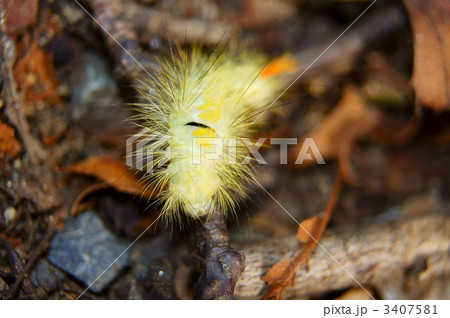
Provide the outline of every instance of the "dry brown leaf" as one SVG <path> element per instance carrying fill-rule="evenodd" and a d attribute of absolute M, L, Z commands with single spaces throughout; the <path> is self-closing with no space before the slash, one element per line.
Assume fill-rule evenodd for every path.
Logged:
<path fill-rule="evenodd" d="M 344 87 L 341 99 L 331 112 L 327 116 L 316 129 L 306 134 L 306 137 L 313 138 L 320 152 L 325 159 L 337 159 L 341 150 L 342 145 L 348 140 L 351 135 L 350 131 L 354 128 L 359 131 L 358 136 L 366 135 L 368 130 L 378 122 L 378 113 L 368 106 L 364 98 L 357 88 L 351 85 L 348 85 Z M 291 154 L 292 162 L 295 162 L 300 151 L 302 144 L 301 142 L 297 147 L 293 149 Z"/>
<path fill-rule="evenodd" d="M 16 140 L 14 129 L 6 124 L 0 122 L 0 159 L 2 159 L 6 156 L 16 157 L 21 150 L 21 145 L 17 139 Z"/>
<path fill-rule="evenodd" d="M 84 198 L 90 194 L 94 192 L 103 189 L 108 188 L 111 186 L 107 183 L 100 183 L 89 186 L 85 189 L 79 194 L 77 196 L 73 204 L 72 205 L 70 212 L 71 215 L 76 215 L 78 212 L 82 212 L 81 208 L 80 210 L 81 203 Z"/>
<path fill-rule="evenodd" d="M 92 157 L 62 169 L 63 171 L 94 176 L 105 182 L 112 187 L 119 191 L 135 195 L 138 194 L 145 198 L 150 198 L 152 195 L 152 189 L 146 189 L 144 192 L 139 178 L 135 177 L 122 160 L 108 156 L 100 156 L 96 157 Z"/>
<path fill-rule="evenodd" d="M 300 251 L 292 260 L 286 259 L 276 264 L 272 268 L 271 267 L 263 278 L 268 284 L 268 290 L 263 299 L 281 299 L 284 289 L 292 284 L 295 278 L 296 271 L 300 266 L 308 261 L 309 257 L 315 246 L 316 242 L 311 239 L 308 243 L 303 245 Z M 324 221 L 321 227 L 325 228 L 326 225 Z M 317 239 L 320 238 L 321 232 L 317 229 L 319 233 Z"/>
<path fill-rule="evenodd" d="M 421 103 L 437 112 L 450 109 L 450 2 L 447 0 L 403 0 L 404 3 L 410 17 L 413 32 L 414 48 L 414 65 L 412 79 L 412 83 L 416 91 L 417 98 Z"/>
<path fill-rule="evenodd" d="M 245 0 L 242 4 L 243 10 L 238 19 L 241 24 L 247 27 L 253 27 L 264 26 L 276 23 L 287 19 L 295 15 L 296 9 L 295 5 L 289 1 L 284 0 L 272 1 L 249 0 Z"/>
<path fill-rule="evenodd" d="M 50 54 L 39 47 L 37 34 L 30 44 L 26 43 L 32 40 L 26 37 L 23 41 L 23 50 L 27 50 L 26 55 L 17 62 L 14 68 L 14 74 L 19 88 L 24 94 L 25 100 L 29 106 L 34 106 L 39 102 L 45 101 L 55 105 L 61 101 L 56 91 L 57 83 L 53 65 L 53 60 Z"/>
<path fill-rule="evenodd" d="M 273 282 L 279 281 L 280 277 L 282 277 L 284 273 L 288 268 L 292 261 L 289 259 L 284 259 L 274 265 L 268 270 L 263 278 L 266 281 L 270 284 Z"/>
<path fill-rule="evenodd" d="M 358 89 L 351 85 L 346 85 L 343 90 L 342 97 L 335 107 L 316 129 L 305 135 L 305 137 L 312 138 L 317 146 L 322 156 L 325 160 L 330 159 L 339 159 L 339 166 L 344 179 L 349 183 L 354 185 L 358 184 L 358 180 L 351 167 L 350 160 L 350 156 L 353 145 L 361 138 L 368 135 L 380 122 L 381 115 L 378 111 L 368 106 L 364 98 Z M 293 167 L 302 168 L 316 161 L 304 161 L 303 164 L 294 164 L 304 143 L 300 142 L 296 147 L 292 148 L 290 155 L 290 161 Z"/>
<path fill-rule="evenodd" d="M 373 300 L 373 298 L 369 295 L 365 289 L 361 288 L 352 288 L 341 295 L 338 297 L 334 299 L 337 300 Z"/>
<path fill-rule="evenodd" d="M 330 218 L 340 192 L 342 181 L 340 173 L 337 172 L 334 184 L 324 211 L 324 216 L 315 216 L 301 222 L 298 229 L 297 237 L 302 244 L 301 249 L 292 260 L 285 259 L 277 263 L 270 268 L 262 279 L 266 281 L 268 285 L 268 290 L 263 298 L 264 299 L 281 299 L 284 289 L 292 284 L 295 278 L 296 271 L 300 266 L 308 261 L 311 253 L 323 233 Z"/>
<path fill-rule="evenodd" d="M 10 34 L 22 30 L 27 27 L 36 23 L 37 19 L 38 7 L 38 0 L 4 0 L 5 18 L 7 32 Z"/>
<path fill-rule="evenodd" d="M 320 228 L 320 225 L 323 220 L 320 216 L 316 215 L 301 222 L 296 236 L 299 241 L 304 244 L 305 243 L 309 242 L 311 240 L 311 236 L 316 237 L 316 233 L 313 233 L 317 230 L 316 229 Z"/>

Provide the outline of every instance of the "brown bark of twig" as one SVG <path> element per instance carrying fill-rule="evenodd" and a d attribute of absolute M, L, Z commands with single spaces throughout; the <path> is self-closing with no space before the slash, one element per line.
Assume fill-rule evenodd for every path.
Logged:
<path fill-rule="evenodd" d="M 0 58 L 2 65 L 1 69 L 3 76 L 3 87 L 2 94 L 5 101 L 5 113 L 10 121 L 18 131 L 32 162 L 36 164 L 44 160 L 47 156 L 47 154 L 38 140 L 30 133 L 30 129 L 23 108 L 23 104 L 18 92 L 13 73 L 13 66 L 15 62 L 16 56 L 15 48 L 13 40 L 9 37 L 6 30 L 4 4 L 2 0 L 0 0 L 0 44 L 1 42 Z"/>
<path fill-rule="evenodd" d="M 128 5 L 122 1 L 118 0 L 89 0 L 88 2 L 93 10 L 96 21 L 104 34 L 108 44 L 115 58 L 116 64 L 115 72 L 120 77 L 128 78 L 146 73 L 151 74 L 157 69 L 157 65 L 154 60 L 139 47 L 139 41 L 136 33 L 132 28 L 129 21 L 124 20 L 124 16 Z"/>
<path fill-rule="evenodd" d="M 165 38 L 169 36 L 177 43 L 187 42 L 188 43 L 202 43 L 211 45 L 215 45 L 222 41 L 226 41 L 236 34 L 236 29 L 230 24 L 226 25 L 222 23 L 210 21 L 205 21 L 198 19 L 184 19 L 171 16 L 145 6 L 135 3 L 130 3 L 127 7 L 125 19 L 137 29 L 140 37 L 148 37 L 159 36 Z"/>
<path fill-rule="evenodd" d="M 430 215 L 416 218 L 399 220 L 390 224 L 376 223 L 368 226 L 348 227 L 338 229 L 325 235 L 319 243 L 357 280 L 363 285 L 380 286 L 389 281 L 397 280 L 401 282 L 404 272 L 416 262 L 433 257 L 447 259 L 450 251 L 450 217 L 441 215 Z M 266 286 L 262 278 L 266 271 L 274 264 L 283 259 L 291 258 L 296 251 L 301 247 L 295 235 L 287 237 L 268 240 L 258 244 L 254 242 L 240 245 L 244 252 L 246 259 L 246 268 L 240 277 L 235 289 L 235 295 L 243 297 L 261 297 L 265 292 Z M 322 249 L 318 246 L 313 252 L 309 261 L 308 270 L 304 267 L 297 270 L 293 285 L 285 289 L 284 298 L 299 298 L 322 294 L 331 291 L 356 286 L 352 278 Z M 446 262 L 446 266 L 440 269 L 442 276 L 450 275 L 450 262 Z"/>
<path fill-rule="evenodd" d="M 194 298 L 199 299 L 232 299 L 236 282 L 245 267 L 245 258 L 242 251 L 232 248 L 229 243 L 229 238 L 226 225 L 224 212 L 216 211 L 204 223 L 198 233 L 196 243 L 201 270 L 201 275 L 196 284 L 194 290 Z"/>
<path fill-rule="evenodd" d="M 323 68 L 327 65 L 334 65 L 333 73 L 338 74 L 346 73 L 351 67 L 356 58 L 364 49 L 372 41 L 381 39 L 385 35 L 405 27 L 407 22 L 400 9 L 393 5 L 384 9 L 373 12 L 368 12 L 366 16 L 349 29 L 342 37 L 342 39 L 335 41 L 343 30 L 334 34 L 330 34 L 328 38 L 320 38 L 305 49 L 293 55 L 299 62 L 301 68 L 299 74 L 314 63 L 311 68 L 302 76 L 302 80 L 312 77 L 316 72 L 320 72 L 321 69 L 330 72 L 330 67 Z M 330 43 L 335 43 L 324 54 L 322 53 L 326 50 Z"/>
<path fill-rule="evenodd" d="M 38 257 L 41 255 L 47 246 L 50 239 L 54 233 L 55 229 L 53 224 L 50 221 L 47 231 L 44 236 L 41 240 L 28 259 L 26 264 L 22 264 L 22 262 L 16 253 L 16 251 L 11 247 L 9 243 L 4 240 L 0 238 L 0 246 L 6 249 L 8 254 L 8 260 L 16 275 L 16 279 L 10 288 L 6 296 L 6 299 L 13 299 L 19 291 L 21 284 L 24 279 L 29 273 Z"/>
<path fill-rule="evenodd" d="M 263 299 L 281 299 L 283 292 L 287 286 L 289 286 L 295 277 L 295 274 L 297 270 L 302 264 L 307 263 L 312 252 L 321 238 L 331 217 L 342 187 L 342 178 L 339 172 L 337 170 L 333 187 L 324 210 L 324 214 L 313 217 L 315 225 L 311 229 L 307 229 L 302 225 L 306 222 L 299 223 L 297 238 L 304 244 L 295 257 L 290 262 L 283 272 L 275 275 L 273 274 L 267 274 L 264 278 L 269 284 L 267 293 L 264 295 Z M 300 237 L 306 236 L 306 238 L 302 238 Z"/>
<path fill-rule="evenodd" d="M 202 43 L 215 44 L 228 38 L 235 32 L 230 27 L 220 24 L 212 24 L 197 20 L 188 20 L 178 19 L 163 14 L 155 10 L 133 2 L 125 3 L 120 0 L 87 0 L 94 13 L 95 18 L 100 25 L 101 30 L 105 36 L 117 63 L 116 70 L 117 75 L 121 77 L 132 77 L 140 74 L 144 76 L 151 75 L 158 69 L 158 65 L 153 57 L 142 50 L 139 45 L 140 40 L 138 34 L 141 36 L 144 32 L 147 37 L 157 36 L 170 37 L 177 43 L 185 41 L 192 41 Z"/>

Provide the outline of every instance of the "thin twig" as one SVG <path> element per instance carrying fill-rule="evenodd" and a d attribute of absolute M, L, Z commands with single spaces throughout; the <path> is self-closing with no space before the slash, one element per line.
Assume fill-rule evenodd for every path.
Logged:
<path fill-rule="evenodd" d="M 19 290 L 21 284 L 23 280 L 32 268 L 34 264 L 38 257 L 39 257 L 46 247 L 48 242 L 52 236 L 54 232 L 55 228 L 51 222 L 49 222 L 49 227 L 47 231 L 37 247 L 36 247 L 24 267 L 20 259 L 16 259 L 17 256 L 14 250 L 11 249 L 9 252 L 10 258 L 10 265 L 15 269 L 16 273 L 16 279 L 10 289 L 7 295 L 6 294 L 6 299 L 13 299 L 16 295 Z M 6 245 L 2 244 L 4 247 Z"/>
<path fill-rule="evenodd" d="M 0 60 L 2 60 L 3 86 L 3 98 L 4 96 L 6 106 L 5 113 L 8 117 L 9 121 L 13 124 L 18 131 L 25 147 L 33 163 L 36 164 L 44 160 L 48 155 L 39 142 L 30 132 L 29 126 L 23 108 L 23 104 L 19 96 L 13 74 L 13 66 L 16 56 L 14 43 L 8 35 L 6 31 L 5 17 L 5 13 L 3 0 L 0 0 L 0 41 L 2 49 L 0 51 Z"/>
<path fill-rule="evenodd" d="M 129 23 L 123 19 L 123 15 L 127 10 L 124 2 L 116 0 L 90 0 L 88 1 L 94 12 L 94 17 L 89 13 L 86 8 L 76 1 L 81 8 L 95 21 L 104 33 L 110 48 L 115 57 L 116 63 L 116 74 L 120 77 L 129 78 L 146 72 L 148 76 L 152 77 L 152 74 L 157 67 L 155 61 L 139 47 L 138 40 L 136 32 L 132 29 Z"/>
<path fill-rule="evenodd" d="M 267 275 L 263 278 L 269 282 L 268 290 L 262 299 L 281 299 L 284 289 L 294 282 L 295 275 L 300 266 L 308 261 L 317 243 L 321 246 L 318 242 L 326 228 L 338 199 L 342 186 L 342 177 L 338 170 L 337 170 L 332 190 L 330 194 L 324 210 L 323 217 L 318 217 L 318 222 L 310 232 L 302 226 L 300 222 L 298 231 L 306 232 L 308 236 L 309 236 L 300 250 L 275 280 L 273 277 L 269 280 Z"/>
<path fill-rule="evenodd" d="M 321 239 L 321 243 L 345 268 L 349 268 L 357 280 L 366 287 L 381 287 L 394 283 L 403 284 L 405 275 L 414 264 L 423 262 L 427 259 L 448 259 L 448 254 L 450 250 L 450 220 L 449 216 L 432 214 L 431 212 L 421 217 L 400 219 L 392 223 L 375 221 L 371 224 L 341 225 L 331 230 Z M 246 268 L 239 279 L 235 291 L 235 296 L 256 298 L 264 295 L 267 290 L 264 282 L 261 278 L 272 265 L 282 259 L 290 258 L 294 249 L 298 246 L 298 239 L 294 235 L 285 237 L 271 238 L 258 244 L 251 242 L 238 245 L 244 250 L 246 257 Z M 295 299 L 322 295 L 327 292 L 339 290 L 355 286 L 355 282 L 342 269 L 339 265 L 331 260 L 329 256 L 320 249 L 315 249 L 311 255 L 308 267 L 302 267 L 297 270 L 292 286 L 287 287 L 282 296 L 287 299 Z M 424 268 L 423 273 L 417 273 L 417 277 L 428 277 L 433 280 L 428 268 Z M 440 270 L 440 275 L 448 275 L 450 268 L 448 261 L 447 266 Z"/>

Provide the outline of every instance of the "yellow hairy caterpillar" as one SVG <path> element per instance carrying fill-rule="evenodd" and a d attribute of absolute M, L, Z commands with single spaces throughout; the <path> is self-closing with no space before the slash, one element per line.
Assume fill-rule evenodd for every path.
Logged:
<path fill-rule="evenodd" d="M 254 134 L 263 121 L 258 118 L 266 111 L 271 111 L 274 107 L 270 107 L 285 87 L 285 75 L 297 69 L 297 63 L 286 54 L 268 63 L 266 57 L 247 50 L 237 53 L 225 48 L 217 49 L 211 54 L 205 54 L 199 47 L 188 50 L 178 49 L 176 56 L 159 60 L 159 72 L 143 84 L 139 91 L 146 101 L 135 105 L 139 113 L 136 118 L 144 132 L 142 136 L 150 141 L 134 153 L 149 158 L 144 166 L 146 173 L 142 179 L 159 194 L 158 201 L 163 203 L 162 211 L 166 218 L 180 218 L 180 210 L 194 218 L 206 216 L 217 210 L 234 212 L 239 199 L 245 196 L 247 186 L 254 180 L 252 162 L 248 160 L 249 151 L 243 140 Z"/>

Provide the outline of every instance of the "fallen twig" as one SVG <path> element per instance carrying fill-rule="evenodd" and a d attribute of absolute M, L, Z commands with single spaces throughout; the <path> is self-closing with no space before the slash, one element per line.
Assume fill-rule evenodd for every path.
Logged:
<path fill-rule="evenodd" d="M 302 80 L 309 78 L 322 71 L 340 74 L 347 72 L 351 69 L 352 65 L 351 61 L 356 61 L 357 56 L 366 48 L 368 44 L 375 40 L 379 40 L 389 33 L 403 28 L 407 23 L 399 7 L 394 6 L 388 6 L 387 8 L 370 13 L 346 32 L 342 35 L 342 39 L 337 41 L 339 33 L 331 34 L 327 39 L 321 38 L 317 40 L 317 43 L 313 43 L 303 50 L 294 54 L 294 57 L 300 62 L 300 73 L 306 72 Z M 336 66 L 334 68 L 324 67 L 328 65 Z M 329 46 L 331 42 L 333 45 Z"/>
<path fill-rule="evenodd" d="M 303 244 L 303 246 L 293 259 L 288 262 L 285 260 L 274 265 L 266 274 L 263 278 L 269 284 L 267 293 L 262 297 L 265 299 L 281 299 L 283 292 L 294 280 L 297 269 L 309 260 L 310 256 L 318 241 L 321 237 L 330 219 L 338 198 L 342 185 L 342 179 L 339 171 L 337 171 L 334 184 L 324 211 L 323 215 L 317 215 L 300 223 L 298 230 L 297 237 Z"/>
<path fill-rule="evenodd" d="M 283 294 L 284 298 L 297 298 L 308 297 L 354 286 L 355 282 L 342 268 L 347 269 L 357 281 L 366 286 L 382 286 L 389 282 L 397 281 L 401 284 L 404 272 L 415 263 L 433 257 L 447 259 L 450 251 L 450 218 L 442 215 L 427 215 L 422 217 L 402 219 L 392 223 L 377 223 L 365 226 L 343 227 L 325 235 L 319 243 L 335 258 L 336 262 L 321 249 L 315 249 L 310 257 L 308 268 L 302 267 L 297 270 L 292 286 L 286 288 Z M 235 295 L 243 297 L 260 297 L 266 293 L 266 287 L 262 277 L 271 266 L 282 259 L 292 258 L 293 251 L 298 249 L 298 239 L 294 236 L 275 239 L 273 238 L 259 244 L 251 243 L 240 245 L 246 257 L 246 268 L 240 277 L 235 289 Z M 441 275 L 448 275 L 450 271 L 450 263 L 447 261 L 447 267 L 441 269 Z M 426 267 L 423 274 L 428 275 Z"/>
<path fill-rule="evenodd" d="M 13 269 L 16 275 L 16 279 L 10 288 L 7 295 L 6 294 L 6 299 L 13 299 L 16 295 L 20 287 L 23 280 L 32 268 L 35 262 L 44 250 L 46 248 L 47 244 L 54 232 L 54 227 L 50 221 L 49 223 L 49 227 L 43 238 L 41 240 L 38 245 L 33 251 L 25 265 L 22 265 L 22 262 L 19 258 L 14 250 L 10 246 L 6 241 L 0 239 L 0 243 L 2 247 L 8 249 L 8 258 L 10 265 Z"/>
<path fill-rule="evenodd" d="M 233 26 L 211 21 L 203 21 L 199 19 L 183 19 L 167 15 L 158 11 L 136 3 L 131 2 L 127 7 L 125 14 L 125 19 L 139 31 L 140 37 L 147 38 L 155 36 L 159 36 L 165 38 L 169 35 L 177 43 L 200 43 L 212 45 L 217 45 L 220 41 L 225 41 L 235 35 L 236 31 Z"/>
<path fill-rule="evenodd" d="M 39 142 L 30 132 L 29 126 L 24 113 L 22 102 L 17 91 L 16 83 L 14 79 L 13 70 L 13 66 L 15 61 L 16 55 L 13 41 L 6 32 L 5 16 L 3 0 L 0 0 L 0 41 L 1 45 L 0 58 L 2 60 L 3 86 L 3 96 L 5 100 L 5 113 L 8 117 L 9 121 L 13 124 L 18 131 L 25 147 L 33 163 L 36 164 L 44 160 L 48 155 Z"/>
<path fill-rule="evenodd" d="M 144 72 L 149 74 L 153 73 L 156 66 L 155 62 L 151 59 L 150 55 L 144 53 L 142 49 L 139 47 L 137 35 L 128 22 L 124 20 L 123 15 L 127 10 L 124 2 L 115 0 L 90 0 L 88 1 L 94 12 L 94 17 L 95 21 L 101 29 L 104 34 L 108 44 L 115 58 L 116 66 L 116 74 L 120 77 L 129 78 L 135 76 Z M 88 13 L 87 9 L 79 4 L 86 13 Z"/>

